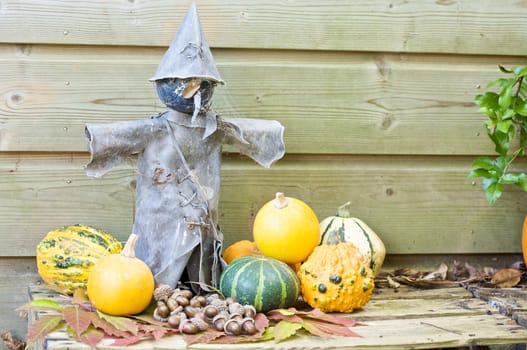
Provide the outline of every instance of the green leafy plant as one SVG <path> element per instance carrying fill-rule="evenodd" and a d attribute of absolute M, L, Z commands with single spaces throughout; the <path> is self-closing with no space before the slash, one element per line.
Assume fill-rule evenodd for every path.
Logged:
<path fill-rule="evenodd" d="M 489 82 L 487 86 L 489 90 L 476 96 L 475 100 L 479 107 L 479 111 L 488 116 L 485 124 L 488 136 L 494 144 L 497 156 L 493 158 L 485 156 L 475 159 L 472 164 L 472 170 L 468 177 L 475 178 L 482 178 L 484 192 L 489 203 L 493 205 L 501 196 L 505 185 L 515 185 L 527 192 L 527 175 L 523 172 L 517 172 L 513 167 L 514 162 L 521 156 L 525 155 L 525 149 L 527 145 L 527 86 L 525 82 L 527 75 L 527 67 L 519 66 L 511 70 L 499 65 L 500 71 L 506 76 Z M 492 92 L 491 88 L 498 90 Z"/>

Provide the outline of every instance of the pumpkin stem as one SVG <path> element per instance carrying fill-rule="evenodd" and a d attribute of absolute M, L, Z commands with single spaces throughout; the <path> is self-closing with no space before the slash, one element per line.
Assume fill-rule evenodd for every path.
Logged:
<path fill-rule="evenodd" d="M 274 204 L 275 208 L 280 209 L 286 208 L 289 204 L 289 200 L 285 196 L 283 192 L 277 192 L 275 196 Z"/>
<path fill-rule="evenodd" d="M 351 202 L 349 201 L 347 202 L 339 207 L 338 207 L 336 216 L 341 217 L 347 218 L 351 217 Z"/>
<path fill-rule="evenodd" d="M 123 256 L 130 258 L 135 258 L 135 245 L 138 238 L 137 234 L 132 233 L 129 237 L 125 244 L 124 248 L 120 254 Z"/>

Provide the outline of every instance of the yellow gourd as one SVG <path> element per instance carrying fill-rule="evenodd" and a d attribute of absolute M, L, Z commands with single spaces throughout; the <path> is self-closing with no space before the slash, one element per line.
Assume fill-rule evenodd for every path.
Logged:
<path fill-rule="evenodd" d="M 138 314 L 144 310 L 149 304 L 152 298 L 155 285 L 153 274 L 147 265 L 141 260 L 135 257 L 135 243 L 137 239 L 137 235 L 131 234 L 123 250 L 120 254 L 115 254 L 109 255 L 99 260 L 90 271 L 88 276 L 87 289 L 88 298 L 96 309 L 104 313 L 118 316 Z"/>
<path fill-rule="evenodd" d="M 317 246 L 309 257 L 300 267 L 297 273 L 300 281 L 303 299 L 313 308 L 318 308 L 325 312 L 350 312 L 365 305 L 370 300 L 374 287 L 374 281 L 373 272 L 369 265 L 369 261 L 362 255 L 356 246 L 349 242 L 343 242 L 335 244 L 324 244 Z"/>
<path fill-rule="evenodd" d="M 289 264 L 295 264 L 304 261 L 318 244 L 320 237 L 320 229 L 317 217 L 311 208 L 304 202 L 298 199 L 290 197 L 286 197 L 283 193 L 279 192 L 274 200 L 268 202 L 260 208 L 255 218 L 253 226 L 253 238 L 258 248 L 263 255 L 277 259 Z"/>
<path fill-rule="evenodd" d="M 110 234 L 98 229 L 84 225 L 78 224 L 56 229 L 49 232 L 46 235 L 38 244 L 36 250 L 36 259 L 38 272 L 41 277 L 46 283 L 53 284 L 66 289 L 72 293 L 74 289 L 81 288 L 86 288 L 86 284 L 89 271 L 96 262 L 103 257 L 109 254 L 119 253 L 122 249 L 121 243 L 114 237 Z"/>

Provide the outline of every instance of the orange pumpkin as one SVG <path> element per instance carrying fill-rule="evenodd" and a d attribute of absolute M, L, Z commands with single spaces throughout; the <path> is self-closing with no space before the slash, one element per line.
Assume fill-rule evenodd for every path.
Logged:
<path fill-rule="evenodd" d="M 117 316 L 132 315 L 144 311 L 149 304 L 152 298 L 155 285 L 153 274 L 147 265 L 141 260 L 135 257 L 135 243 L 137 239 L 137 235 L 131 234 L 125 246 L 120 254 L 115 254 L 107 255 L 99 260 L 91 269 L 88 276 L 87 287 L 88 298 L 95 308 L 104 313 Z"/>
<path fill-rule="evenodd" d="M 256 245 L 254 241 L 245 240 L 241 240 L 232 244 L 226 248 L 223 254 L 223 258 L 228 265 L 234 260 L 240 257 L 250 255 L 261 255 L 261 254 Z"/>
<path fill-rule="evenodd" d="M 527 263 L 527 215 L 524 220 L 522 232 L 522 246 L 523 258 L 526 265 Z"/>
<path fill-rule="evenodd" d="M 256 216 L 253 226 L 253 237 L 259 250 L 263 255 L 277 259 L 291 265 L 304 261 L 318 244 L 320 239 L 320 227 L 317 217 L 311 208 L 304 202 L 298 199 L 290 197 L 286 197 L 283 193 L 279 192 L 274 200 L 270 201 L 260 208 Z"/>

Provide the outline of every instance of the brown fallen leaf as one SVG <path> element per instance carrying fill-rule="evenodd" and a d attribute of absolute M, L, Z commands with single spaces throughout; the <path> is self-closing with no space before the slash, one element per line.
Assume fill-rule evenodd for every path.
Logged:
<path fill-rule="evenodd" d="M 434 271 L 427 274 L 420 279 L 423 280 L 429 280 L 427 281 L 434 280 L 434 281 L 441 280 L 445 280 L 447 276 L 448 271 L 448 267 L 445 263 L 441 263 L 438 268 Z"/>
<path fill-rule="evenodd" d="M 386 278 L 388 283 L 389 287 L 393 289 L 397 289 L 399 288 L 401 284 L 393 279 L 392 277 L 388 275 Z"/>
<path fill-rule="evenodd" d="M 494 286 L 498 288 L 508 288 L 516 286 L 520 282 L 522 274 L 520 270 L 509 268 L 504 268 L 506 269 L 501 269 L 496 272 L 492 277 L 490 283 Z"/>
<path fill-rule="evenodd" d="M 423 272 L 413 268 L 409 268 L 405 267 L 405 268 L 398 269 L 394 271 L 394 275 L 397 276 L 404 276 L 412 278 L 420 278 L 423 274 Z"/>
<path fill-rule="evenodd" d="M 1 337 L 4 342 L 4 343 L 8 350 L 23 350 L 25 347 L 25 343 L 17 338 L 13 338 L 12 334 L 10 332 L 6 331 L 1 334 Z"/>

